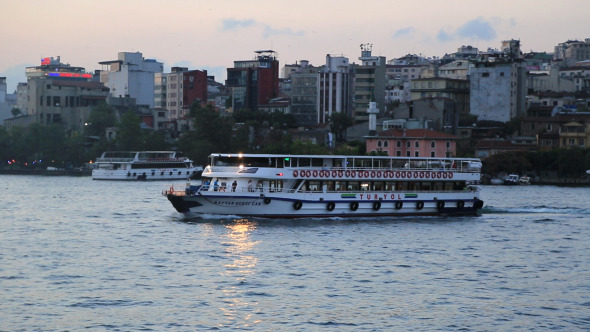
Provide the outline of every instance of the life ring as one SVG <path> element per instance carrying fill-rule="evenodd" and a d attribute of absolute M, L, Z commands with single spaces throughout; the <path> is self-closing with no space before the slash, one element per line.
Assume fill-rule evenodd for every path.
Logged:
<path fill-rule="evenodd" d="M 343 171 L 338 171 L 338 177 L 341 177 L 339 178 L 343 177 L 344 173 Z"/>
<path fill-rule="evenodd" d="M 377 173 L 378 177 L 381 177 L 381 173 L 382 174 L 384 178 L 388 178 L 389 176 L 388 172 L 386 171 L 382 172 L 384 173 L 378 172 Z"/>
<path fill-rule="evenodd" d="M 325 171 L 324 174 L 325 179 L 326 178 L 330 177 L 330 171 Z"/>
<path fill-rule="evenodd" d="M 296 177 L 298 176 L 298 171 L 296 170 L 293 171 L 293 176 Z"/>
<path fill-rule="evenodd" d="M 395 205 L 395 209 L 398 210 L 402 209 L 403 205 L 403 202 L 401 201 L 397 201 Z"/>
<path fill-rule="evenodd" d="M 419 177 L 422 178 L 424 178 L 425 174 L 423 171 L 420 171 L 419 173 Z"/>
<path fill-rule="evenodd" d="M 430 178 L 431 174 L 430 172 L 425 172 L 425 178 Z"/>
<path fill-rule="evenodd" d="M 401 178 L 405 178 L 406 177 L 406 173 L 407 172 L 403 171 L 401 173 Z"/>
<path fill-rule="evenodd" d="M 358 177 L 361 178 L 362 178 L 364 173 L 362 172 L 364 171 L 359 171 L 358 173 Z"/>
<path fill-rule="evenodd" d="M 314 170 L 313 173 L 312 172 L 314 178 L 316 178 L 318 175 L 318 171 L 316 170 Z"/>
<path fill-rule="evenodd" d="M 376 174 L 376 172 L 375 171 L 371 171 L 371 177 L 374 178 L 375 178 Z M 377 177 L 382 177 L 380 175 Z"/>
<path fill-rule="evenodd" d="M 305 175 L 306 177 L 310 177 L 312 173 L 310 172 L 312 171 L 308 170 L 304 172 L 307 173 Z"/>
<path fill-rule="evenodd" d="M 328 211 L 333 211 L 335 207 L 335 203 L 334 202 L 330 202 L 326 205 L 328 206 L 326 207 Z"/>
<path fill-rule="evenodd" d="M 338 173 L 337 171 L 332 171 L 332 177 L 335 178 L 337 177 Z"/>
<path fill-rule="evenodd" d="M 438 201 L 437 204 L 437 208 L 439 211 L 443 209 L 445 206 L 445 202 L 443 201 Z"/>
<path fill-rule="evenodd" d="M 345 170 L 345 175 L 346 177 L 350 177 L 351 173 L 351 172 L 347 170 L 346 172 Z"/>
<path fill-rule="evenodd" d="M 264 199 L 264 203 L 266 204 L 270 204 L 271 203 L 271 199 L 267 197 Z"/>
<path fill-rule="evenodd" d="M 448 176 L 447 172 L 442 172 L 442 176 L 445 180 Z"/>
<path fill-rule="evenodd" d="M 302 205 L 302 202 L 300 201 L 295 201 L 293 205 L 293 207 L 296 211 L 297 210 L 301 209 Z"/>
<path fill-rule="evenodd" d="M 457 208 L 459 209 L 463 209 L 464 207 L 465 202 L 461 200 L 457 201 Z"/>
<path fill-rule="evenodd" d="M 454 173 L 453 172 L 449 172 L 448 174 L 448 178 L 451 178 L 449 179 L 453 178 Z"/>
<path fill-rule="evenodd" d="M 424 202 L 422 201 L 418 201 L 416 204 L 416 208 L 417 210 L 421 210 L 424 206 Z"/>
<path fill-rule="evenodd" d="M 325 176 L 325 172 L 326 171 L 323 170 L 319 171 L 319 175 L 320 177 L 324 177 Z"/>
<path fill-rule="evenodd" d="M 413 176 L 414 178 L 418 178 L 419 176 L 419 172 L 418 171 L 414 171 Z"/>
<path fill-rule="evenodd" d="M 365 178 L 369 178 L 369 173 L 370 175 L 369 171 L 365 171 L 364 174 Z"/>
<path fill-rule="evenodd" d="M 373 206 L 373 210 L 378 211 L 381 207 L 381 202 L 379 201 L 375 201 L 377 202 L 374 202 Z"/>
<path fill-rule="evenodd" d="M 352 211 L 356 211 L 357 210 L 359 205 L 358 202 L 354 202 L 350 203 L 350 208 Z"/>
<path fill-rule="evenodd" d="M 356 175 L 356 170 L 355 172 L 354 170 L 350 172 L 351 177 L 353 177 L 353 179 Z"/>
<path fill-rule="evenodd" d="M 401 174 L 399 171 L 398 172 L 397 170 L 395 174 L 396 178 L 400 178 Z"/>

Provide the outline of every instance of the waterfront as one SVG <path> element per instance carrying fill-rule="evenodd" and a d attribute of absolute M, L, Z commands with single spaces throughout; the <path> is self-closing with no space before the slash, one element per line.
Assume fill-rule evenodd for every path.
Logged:
<path fill-rule="evenodd" d="M 0 288 L 0 331 L 110 330 L 114 331 L 155 330 L 189 331 L 210 329 L 375 331 L 390 330 L 418 331 L 431 330 L 586 330 L 590 328 L 590 207 L 588 203 L 590 188 L 565 188 L 549 186 L 484 186 L 482 198 L 485 202 L 483 216 L 454 218 L 407 218 L 296 220 L 244 219 L 212 216 L 185 220 L 160 193 L 171 183 L 93 181 L 88 177 L 56 177 L 0 175 Z"/>

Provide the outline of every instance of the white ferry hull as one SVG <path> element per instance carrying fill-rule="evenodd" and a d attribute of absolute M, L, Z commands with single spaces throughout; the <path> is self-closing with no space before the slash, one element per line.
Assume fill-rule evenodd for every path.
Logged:
<path fill-rule="evenodd" d="M 247 216 L 282 218 L 322 217 L 379 216 L 397 216 L 456 215 L 476 215 L 483 205 L 477 194 L 471 192 L 459 195 L 455 194 L 446 198 L 444 194 L 376 193 L 367 194 L 359 193 L 347 193 L 348 198 L 343 198 L 337 194 L 327 194 L 323 197 L 300 194 L 291 194 L 287 197 L 279 195 L 261 195 L 241 196 L 220 194 L 216 195 L 201 193 L 190 196 L 186 195 L 168 194 L 168 198 L 177 211 L 190 216 L 202 214 Z"/>
<path fill-rule="evenodd" d="M 170 180 L 185 180 L 194 177 L 201 170 L 200 166 L 188 169 L 142 169 L 136 169 L 131 171 L 119 169 L 120 170 L 94 169 L 92 172 L 92 180 L 110 180 L 133 181 L 141 180 L 145 181 Z"/>
<path fill-rule="evenodd" d="M 193 186 L 188 183 L 186 188 L 169 188 L 163 192 L 177 211 L 190 216 L 203 214 L 287 218 L 332 217 L 455 215 L 477 214 L 484 204 L 479 198 L 480 163 L 478 159 L 437 158 L 404 158 L 380 156 L 344 156 L 270 155 L 250 154 L 246 155 L 212 154 L 210 158 L 211 164 L 204 169 L 200 186 Z"/>

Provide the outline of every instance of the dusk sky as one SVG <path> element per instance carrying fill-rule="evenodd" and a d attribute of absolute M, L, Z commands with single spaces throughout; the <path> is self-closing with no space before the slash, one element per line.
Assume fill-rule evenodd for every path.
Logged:
<path fill-rule="evenodd" d="M 373 55 L 385 56 L 388 60 L 411 53 L 431 57 L 456 52 L 461 45 L 471 45 L 480 49 L 500 48 L 502 39 L 519 39 L 523 51 L 553 52 L 554 45 L 569 40 L 590 38 L 590 0 L 526 0 L 464 1 L 446 0 L 400 1 L 390 0 L 342 1 L 226 0 L 211 1 L 193 0 L 100 0 L 17 1 L 0 0 L 0 76 L 7 76 L 9 94 L 13 92 L 18 82 L 25 82 L 25 67 L 39 65 L 42 57 L 60 57 L 63 63 L 83 67 L 89 72 L 102 68 L 97 62 L 117 59 L 118 52 L 141 52 L 145 58 L 163 62 L 166 73 L 173 65 L 208 71 L 219 82 L 224 82 L 226 67 L 233 67 L 233 61 L 253 59 L 255 50 L 271 49 L 277 52 L 280 66 L 308 59 L 313 66 L 325 64 L 325 54 L 342 55 L 358 63 L 361 43 L 373 44 Z"/>

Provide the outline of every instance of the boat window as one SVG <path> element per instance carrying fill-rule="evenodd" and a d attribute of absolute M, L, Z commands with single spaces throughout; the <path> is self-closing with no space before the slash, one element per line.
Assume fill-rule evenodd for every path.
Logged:
<path fill-rule="evenodd" d="M 355 181 L 349 181 L 347 185 L 347 190 L 350 191 L 359 191 L 360 189 L 360 183 Z"/>
<path fill-rule="evenodd" d="M 334 184 L 334 190 L 337 191 L 341 191 L 345 190 L 346 186 L 346 181 L 335 181 Z"/>
<path fill-rule="evenodd" d="M 401 182 L 397 182 L 396 186 L 396 190 L 399 190 L 404 191 L 408 190 L 408 182 L 404 181 L 399 181 Z"/>
<path fill-rule="evenodd" d="M 382 191 L 383 189 L 384 183 L 382 182 L 373 182 L 373 189 L 371 190 L 376 191 Z"/>
<path fill-rule="evenodd" d="M 281 180 L 270 180 L 269 183 L 269 191 L 272 192 L 282 192 L 283 185 L 283 181 Z"/>
<path fill-rule="evenodd" d="M 327 186 L 327 191 L 331 191 L 331 192 L 335 191 L 335 181 L 328 181 L 326 182 Z"/>
<path fill-rule="evenodd" d="M 385 191 L 393 191 L 395 188 L 395 182 L 385 182 Z"/>
<path fill-rule="evenodd" d="M 315 192 L 317 192 L 321 191 L 321 182 L 319 181 L 310 181 L 308 182 L 307 191 Z"/>
<path fill-rule="evenodd" d="M 368 191 L 370 188 L 370 182 L 361 182 L 360 187 L 361 185 L 361 190 L 364 191 Z"/>
<path fill-rule="evenodd" d="M 301 167 L 308 167 L 312 164 L 310 164 L 310 159 L 308 158 L 298 158 L 298 166 Z"/>
<path fill-rule="evenodd" d="M 319 167 L 320 167 L 324 166 L 323 159 L 319 158 L 312 158 L 312 166 Z"/>
<path fill-rule="evenodd" d="M 441 182 L 435 182 L 434 181 L 432 190 L 435 191 L 443 191 L 443 183 Z"/>

